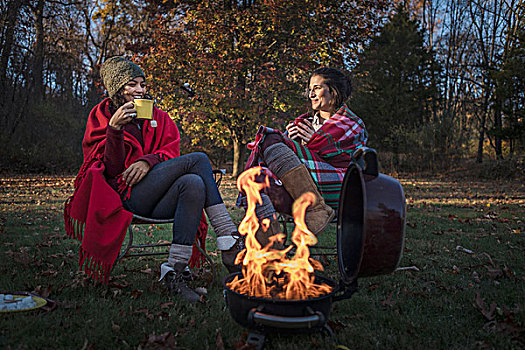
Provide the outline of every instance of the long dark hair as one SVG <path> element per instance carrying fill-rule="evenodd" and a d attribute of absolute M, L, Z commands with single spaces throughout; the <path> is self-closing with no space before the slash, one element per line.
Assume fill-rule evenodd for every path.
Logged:
<path fill-rule="evenodd" d="M 346 74 L 339 70 L 334 68 L 327 67 L 323 67 L 316 70 L 311 73 L 309 80 L 310 83 L 311 78 L 315 76 L 320 76 L 324 79 L 324 83 L 328 86 L 330 94 L 332 95 L 332 99 L 330 100 L 329 104 L 331 108 L 334 112 L 350 97 L 352 90 L 351 80 Z"/>
<path fill-rule="evenodd" d="M 124 104 L 127 102 L 126 101 L 123 95 L 124 87 L 123 85 L 117 92 L 113 97 L 114 98 L 110 98 L 109 105 L 109 110 L 112 116 L 116 111 L 119 108 Z"/>

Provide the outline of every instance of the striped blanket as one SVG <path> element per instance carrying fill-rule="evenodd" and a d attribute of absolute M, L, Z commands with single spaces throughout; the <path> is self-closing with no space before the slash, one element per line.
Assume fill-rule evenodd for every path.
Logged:
<path fill-rule="evenodd" d="M 254 142 L 248 145 L 252 151 L 248 159 L 246 169 L 258 165 L 266 166 L 261 157 L 259 144 L 264 140 L 265 135 L 272 133 L 281 133 L 284 137 L 286 145 L 291 148 L 301 161 L 309 170 L 327 204 L 337 210 L 343 178 L 355 150 L 366 145 L 368 135 L 363 121 L 350 110 L 344 103 L 322 126 L 312 137 L 305 146 L 288 138 L 279 131 L 263 126 L 259 128 Z M 308 118 L 312 114 L 304 114 L 298 118 Z"/>

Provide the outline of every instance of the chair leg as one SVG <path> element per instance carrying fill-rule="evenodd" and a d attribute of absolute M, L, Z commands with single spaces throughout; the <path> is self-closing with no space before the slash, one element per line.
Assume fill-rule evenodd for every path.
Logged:
<path fill-rule="evenodd" d="M 114 267 L 119 261 L 128 256 L 131 249 L 136 248 L 147 248 L 165 246 L 169 246 L 169 244 L 140 245 L 134 246 L 133 243 L 133 224 L 130 224 L 128 228 L 128 242 L 126 246 L 120 254 L 116 258 L 111 270 L 109 274 L 111 275 L 112 271 Z M 215 285 L 216 281 L 216 272 L 214 263 L 212 259 L 206 252 L 198 243 L 196 239 L 195 243 L 199 251 L 203 254 L 205 258 L 211 266 L 212 276 L 212 285 Z M 169 253 L 145 253 L 129 254 L 129 256 L 146 256 L 163 255 Z"/>
<path fill-rule="evenodd" d="M 211 258 L 201 246 L 199 245 L 197 240 L 196 239 L 195 244 L 197 248 L 204 256 L 210 265 L 212 272 L 212 286 L 214 286 L 216 281 L 216 276 L 215 267 L 212 259 Z"/>
<path fill-rule="evenodd" d="M 127 255 L 128 251 L 132 248 L 133 240 L 133 235 L 132 224 L 130 224 L 128 228 L 128 243 L 124 250 L 117 258 L 115 262 L 115 264 L 118 262 Z"/>

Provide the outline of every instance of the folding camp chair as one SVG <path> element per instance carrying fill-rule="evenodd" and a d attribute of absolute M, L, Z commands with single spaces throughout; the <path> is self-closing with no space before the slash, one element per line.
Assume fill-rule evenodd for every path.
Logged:
<path fill-rule="evenodd" d="M 134 236 L 134 229 L 135 225 L 142 225 L 146 224 L 151 225 L 166 224 L 170 224 L 173 222 L 173 218 L 162 219 L 145 217 L 135 214 L 134 214 L 131 223 L 128 228 L 128 241 L 126 246 L 122 249 L 120 254 L 116 259 L 115 264 L 119 262 L 122 259 L 132 257 L 168 255 L 169 253 L 169 248 L 162 251 L 158 251 L 158 248 L 171 246 L 171 243 L 141 244 L 133 244 Z M 197 247 L 204 256 L 205 258 L 210 264 L 213 276 L 215 276 L 215 270 L 213 261 L 209 255 L 205 251 L 204 247 L 200 247 L 197 240 L 195 242 Z M 213 170 L 214 178 L 218 188 L 220 185 L 224 174 L 222 170 Z M 137 250 L 140 252 L 133 252 Z"/>

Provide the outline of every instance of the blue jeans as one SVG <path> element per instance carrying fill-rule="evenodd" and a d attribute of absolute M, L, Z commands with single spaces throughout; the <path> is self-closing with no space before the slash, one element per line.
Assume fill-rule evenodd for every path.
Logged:
<path fill-rule="evenodd" d="M 132 187 L 129 199 L 123 201 L 124 208 L 141 216 L 156 218 L 173 218 L 173 244 L 191 245 L 194 241 L 204 208 L 223 202 L 213 176 L 211 165 L 205 153 L 191 153 L 162 162 L 153 167 L 145 177 L 137 184 Z"/>

